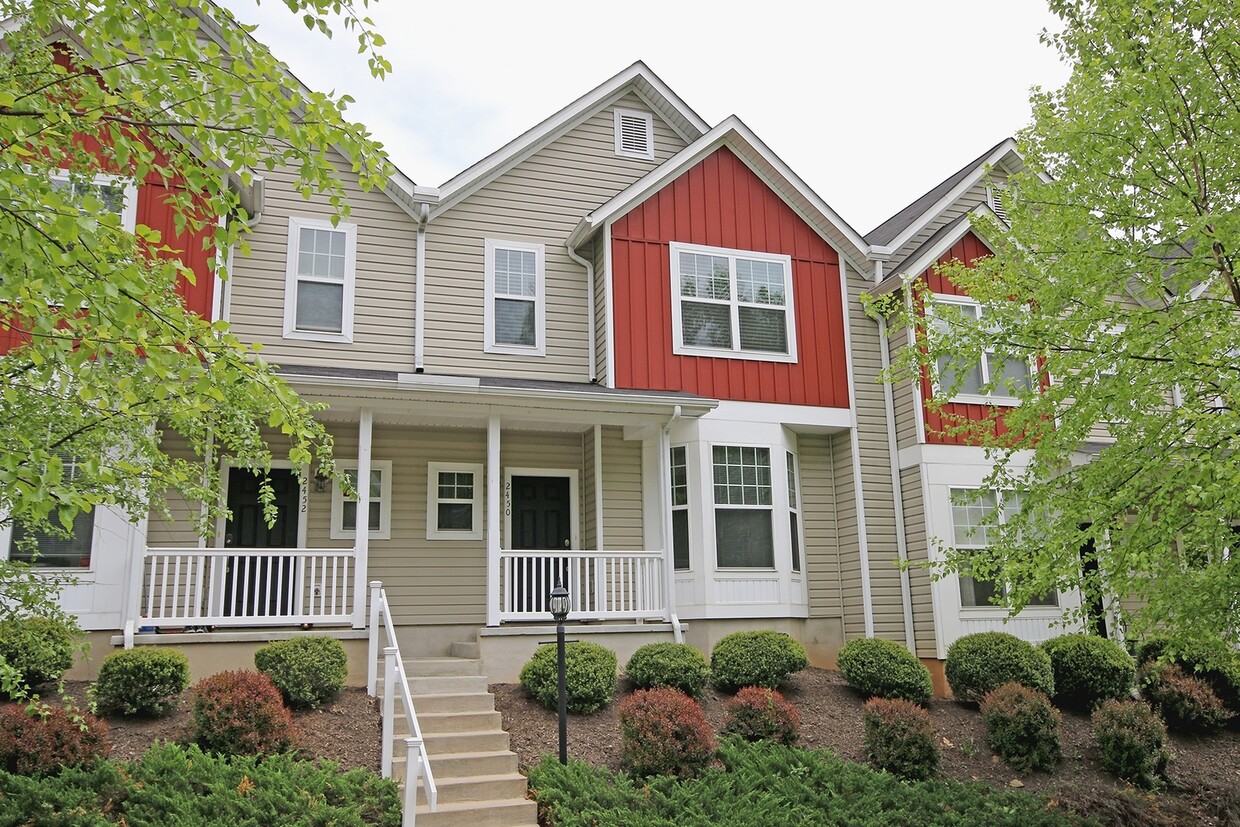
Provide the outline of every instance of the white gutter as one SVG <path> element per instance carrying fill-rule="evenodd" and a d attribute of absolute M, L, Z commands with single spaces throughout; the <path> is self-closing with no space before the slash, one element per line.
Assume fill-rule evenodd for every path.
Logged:
<path fill-rule="evenodd" d="M 566 245 L 566 250 L 569 258 L 585 268 L 587 288 L 588 340 L 588 376 L 591 383 L 598 382 L 597 365 L 595 275 L 593 263 L 582 258 L 577 252 L 570 240 Z"/>
<path fill-rule="evenodd" d="M 430 208 L 428 203 L 422 202 L 420 206 L 420 214 L 416 237 L 415 278 L 415 372 L 421 374 L 424 370 L 425 290 L 425 241 L 426 227 L 429 221 Z"/>
<path fill-rule="evenodd" d="M 672 415 L 660 430 L 659 439 L 660 496 L 665 578 L 666 601 L 669 621 L 672 627 L 675 642 L 684 643 L 683 628 L 677 614 L 675 602 L 675 584 L 674 557 L 672 546 L 673 529 L 670 503 L 671 481 L 669 460 L 670 450 L 670 431 L 673 426 L 682 416 L 681 405 L 676 405 Z"/>

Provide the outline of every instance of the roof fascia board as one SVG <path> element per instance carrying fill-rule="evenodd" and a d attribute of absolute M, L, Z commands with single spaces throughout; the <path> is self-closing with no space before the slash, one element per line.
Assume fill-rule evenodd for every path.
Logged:
<path fill-rule="evenodd" d="M 966 214 L 955 228 L 932 246 L 921 253 L 908 266 L 900 265 L 892 273 L 876 286 L 872 293 L 876 296 L 891 292 L 918 278 L 968 232 L 973 231 L 985 243 L 990 246 L 984 234 L 974 226 L 973 216 L 984 216 L 996 221 L 1000 220 L 987 205 L 978 205 L 975 209 Z"/>

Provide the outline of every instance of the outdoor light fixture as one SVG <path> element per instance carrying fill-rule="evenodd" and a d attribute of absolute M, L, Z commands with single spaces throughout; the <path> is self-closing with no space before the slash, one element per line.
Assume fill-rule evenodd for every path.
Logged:
<path fill-rule="evenodd" d="M 322 493 L 326 492 L 330 478 L 321 466 L 317 470 L 314 476 L 314 490 L 318 493 Z"/>
<path fill-rule="evenodd" d="M 566 662 L 564 622 L 568 614 L 571 603 L 568 591 L 557 578 L 555 587 L 551 591 L 548 602 L 548 608 L 557 624 L 557 663 L 559 738 L 559 758 L 561 764 L 567 764 L 567 720 L 566 697 Z"/>

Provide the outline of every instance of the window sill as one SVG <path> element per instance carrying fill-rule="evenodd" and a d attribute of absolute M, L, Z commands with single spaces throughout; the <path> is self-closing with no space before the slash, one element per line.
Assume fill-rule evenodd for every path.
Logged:
<path fill-rule="evenodd" d="M 950 403 L 986 405 L 996 407 L 1018 407 L 1021 403 L 1018 398 L 1002 396 L 967 394 L 961 394 L 949 399 Z"/>
<path fill-rule="evenodd" d="M 487 344 L 484 348 L 484 352 L 488 353 L 508 355 L 546 357 L 545 346 L 541 347 L 535 346 L 531 347 L 514 345 L 498 344 Z"/>
<path fill-rule="evenodd" d="M 1007 619 L 1012 617 L 1007 610 L 994 607 L 972 607 L 962 606 L 960 610 L 961 619 L 980 620 L 1000 620 Z M 1063 608 L 1056 606 L 1043 606 L 1031 607 L 1027 606 L 1013 617 L 1017 619 L 1057 619 L 1063 616 Z"/>
<path fill-rule="evenodd" d="M 317 332 L 293 330 L 288 330 L 283 333 L 283 339 L 290 339 L 351 344 L 353 340 L 352 334 Z"/>
<path fill-rule="evenodd" d="M 730 351 L 679 346 L 674 346 L 672 352 L 676 355 L 755 361 L 786 363 L 794 363 L 798 361 L 795 352 L 789 354 L 767 353 L 756 351 Z"/>

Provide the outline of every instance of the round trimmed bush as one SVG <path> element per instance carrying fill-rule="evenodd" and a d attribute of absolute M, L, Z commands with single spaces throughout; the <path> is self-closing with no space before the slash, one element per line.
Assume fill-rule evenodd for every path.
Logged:
<path fill-rule="evenodd" d="M 258 755 L 284 751 L 292 743 L 293 727 L 291 716 L 277 688 L 267 675 L 250 671 L 226 671 L 206 678 L 193 686 L 194 699 L 191 710 L 193 740 L 204 750 L 231 755 Z"/>
<path fill-rule="evenodd" d="M 959 700 L 967 702 L 979 702 L 983 696 L 1006 683 L 1015 682 L 1050 696 L 1054 694 L 1054 681 L 1050 658 L 1044 651 L 1010 634 L 1002 632 L 984 632 L 962 636 L 949 647 L 945 664 L 946 677 L 954 695 Z"/>
<path fill-rule="evenodd" d="M 312 708 L 334 697 L 343 687 L 348 674 L 348 662 L 347 655 L 340 641 L 330 637 L 300 637 L 267 644 L 256 651 L 254 657 L 255 667 L 270 678 L 290 705 L 295 707 Z"/>
<path fill-rule="evenodd" d="M 707 767 L 713 759 L 716 747 L 716 740 L 699 704 L 686 694 L 670 688 L 638 689 L 620 702 L 619 708 L 622 736 L 622 764 L 633 776 L 670 775 L 682 778 L 694 777 Z"/>
<path fill-rule="evenodd" d="M 1142 694 L 1161 715 L 1169 728 L 1178 732 L 1206 732 L 1220 729 L 1231 716 L 1209 683 L 1202 679 L 1185 673 L 1181 667 L 1174 663 L 1151 663 L 1143 667 L 1140 680 Z"/>
<path fill-rule="evenodd" d="M 709 680 L 709 668 L 703 654 L 694 645 L 664 642 L 644 645 L 634 652 L 625 667 L 625 675 L 635 688 L 645 689 L 659 687 L 673 688 L 691 696 L 698 696 Z"/>
<path fill-rule="evenodd" d="M 1094 712 L 1091 719 L 1091 733 L 1104 767 L 1121 779 L 1147 789 L 1156 789 L 1167 777 L 1167 767 L 1172 755 L 1166 746 L 1167 734 L 1163 721 L 1143 702 L 1127 700 L 1106 700 Z"/>
<path fill-rule="evenodd" d="M 616 687 L 617 658 L 612 651 L 596 643 L 582 641 L 566 643 L 566 690 L 568 711 L 580 714 L 592 713 L 605 706 L 611 701 Z M 538 648 L 531 660 L 524 665 L 519 676 L 520 683 L 530 695 L 545 707 L 553 710 L 558 708 L 557 649 L 556 644 L 547 644 Z"/>
<path fill-rule="evenodd" d="M 808 667 L 808 658 L 803 645 L 786 634 L 770 630 L 731 633 L 718 641 L 712 651 L 710 668 L 714 685 L 722 691 L 733 693 L 745 686 L 761 686 L 773 689 L 778 688 L 790 675 Z"/>
<path fill-rule="evenodd" d="M 728 717 L 723 729 L 723 734 L 736 735 L 748 741 L 773 740 L 791 747 L 800 737 L 800 717 L 795 707 L 776 690 L 750 685 L 739 690 L 735 696 L 726 703 Z"/>
<path fill-rule="evenodd" d="M 181 694 L 189 686 L 190 678 L 188 659 L 180 650 L 163 647 L 143 647 L 135 649 L 116 652 L 107 656 L 101 664 L 99 676 L 94 686 L 96 702 L 101 710 L 118 712 L 123 715 L 140 715 L 159 716 L 175 707 Z"/>
<path fill-rule="evenodd" d="M 37 776 L 54 775 L 69 766 L 89 766 L 107 757 L 110 752 L 107 723 L 89 714 L 77 713 L 71 715 L 65 708 L 57 706 L 46 707 L 30 712 L 20 704 L 6 704 L 0 708 L 0 768 L 12 774 Z"/>
<path fill-rule="evenodd" d="M 28 686 L 35 687 L 56 681 L 73 663 L 73 633 L 66 625 L 48 618 L 35 617 L 19 619 L 11 619 L 0 622 L 0 658 L 19 671 Z"/>
<path fill-rule="evenodd" d="M 987 694 L 981 701 L 980 711 L 986 726 L 987 742 L 1007 764 L 1019 771 L 1040 770 L 1051 771 L 1062 756 L 1059 732 L 1060 715 L 1052 706 L 1046 695 L 1016 683 L 1008 683 Z"/>
<path fill-rule="evenodd" d="M 933 689 L 930 671 L 914 654 L 898 643 L 880 638 L 858 638 L 848 642 L 837 655 L 837 665 L 850 686 L 865 695 L 886 698 L 899 698 L 924 705 L 931 699 Z"/>
<path fill-rule="evenodd" d="M 1054 700 L 1061 706 L 1077 708 L 1091 708 L 1105 699 L 1130 697 L 1135 679 L 1135 661 L 1117 642 L 1089 634 L 1075 633 L 1060 636 L 1044 642 L 1041 647 L 1050 656 L 1055 688 Z"/>
<path fill-rule="evenodd" d="M 871 764 L 876 768 L 912 780 L 928 780 L 936 773 L 940 759 L 938 746 L 930 716 L 926 710 L 913 702 L 901 699 L 872 698 L 862 706 L 863 730 L 863 743 Z"/>

